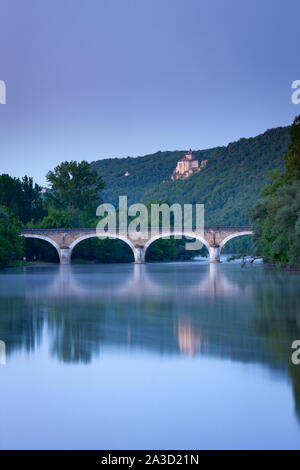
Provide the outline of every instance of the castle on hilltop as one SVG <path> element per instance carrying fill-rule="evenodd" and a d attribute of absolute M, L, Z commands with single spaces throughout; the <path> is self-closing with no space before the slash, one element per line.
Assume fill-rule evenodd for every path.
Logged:
<path fill-rule="evenodd" d="M 199 162 L 197 158 L 191 149 L 190 149 L 188 153 L 177 162 L 177 165 L 171 176 L 172 181 L 179 179 L 185 179 L 201 171 L 206 166 L 207 160 L 202 160 L 199 167 Z"/>

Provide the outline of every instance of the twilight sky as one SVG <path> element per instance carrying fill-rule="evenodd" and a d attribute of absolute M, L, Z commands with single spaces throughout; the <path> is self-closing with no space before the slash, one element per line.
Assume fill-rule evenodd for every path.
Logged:
<path fill-rule="evenodd" d="M 200 149 L 223 145 L 240 138 L 253 136 L 270 128 L 290 124 L 296 114 L 300 114 L 300 106 L 291 103 L 291 83 L 300 78 L 299 42 L 300 12 L 300 0 L 0 0 L 0 79 L 6 82 L 7 92 L 6 105 L 0 104 L 0 171 L 16 176 L 31 175 L 39 184 L 45 184 L 45 173 L 63 160 L 95 160 L 107 157 L 137 156 L 161 150 Z"/>

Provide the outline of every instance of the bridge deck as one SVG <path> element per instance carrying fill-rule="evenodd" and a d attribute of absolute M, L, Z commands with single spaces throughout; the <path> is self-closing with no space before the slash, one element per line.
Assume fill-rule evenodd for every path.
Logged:
<path fill-rule="evenodd" d="M 63 233 L 75 233 L 79 232 L 94 233 L 96 230 L 96 228 L 50 228 L 38 229 L 32 228 L 28 229 L 22 229 L 21 233 L 42 233 L 46 232 Z M 223 226 L 208 226 L 204 227 L 204 231 L 232 230 L 243 231 L 250 231 L 252 227 L 248 226 Z M 158 230 L 162 231 L 162 227 L 150 227 L 150 230 Z M 174 230 L 173 226 L 169 229 L 163 229 L 168 232 Z M 115 231 L 119 232 L 119 228 L 117 226 Z M 197 227 L 192 227 L 193 232 Z M 184 229 L 181 230 L 184 232 Z M 109 230 L 103 230 L 108 231 Z"/>

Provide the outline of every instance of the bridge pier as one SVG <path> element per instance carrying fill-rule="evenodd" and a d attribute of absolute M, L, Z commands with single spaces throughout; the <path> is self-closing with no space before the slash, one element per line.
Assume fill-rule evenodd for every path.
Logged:
<path fill-rule="evenodd" d="M 145 249 L 142 247 L 135 247 L 135 248 L 134 252 L 135 264 L 141 264 L 145 263 Z"/>
<path fill-rule="evenodd" d="M 209 250 L 210 263 L 219 263 L 220 261 L 220 252 L 221 250 L 219 246 L 211 246 L 210 245 Z"/>
<path fill-rule="evenodd" d="M 60 264 L 65 265 L 66 265 L 70 264 L 71 260 L 71 254 L 72 250 L 68 247 L 63 247 L 63 248 L 58 249 L 59 253 Z"/>

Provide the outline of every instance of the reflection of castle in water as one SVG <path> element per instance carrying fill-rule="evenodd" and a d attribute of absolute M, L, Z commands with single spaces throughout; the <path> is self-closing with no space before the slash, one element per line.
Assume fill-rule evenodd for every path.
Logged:
<path fill-rule="evenodd" d="M 195 332 L 190 322 L 184 323 L 180 321 L 177 327 L 179 352 L 193 356 L 197 353 L 206 352 L 208 351 L 208 342 L 207 338 L 203 337 L 200 332 Z"/>

